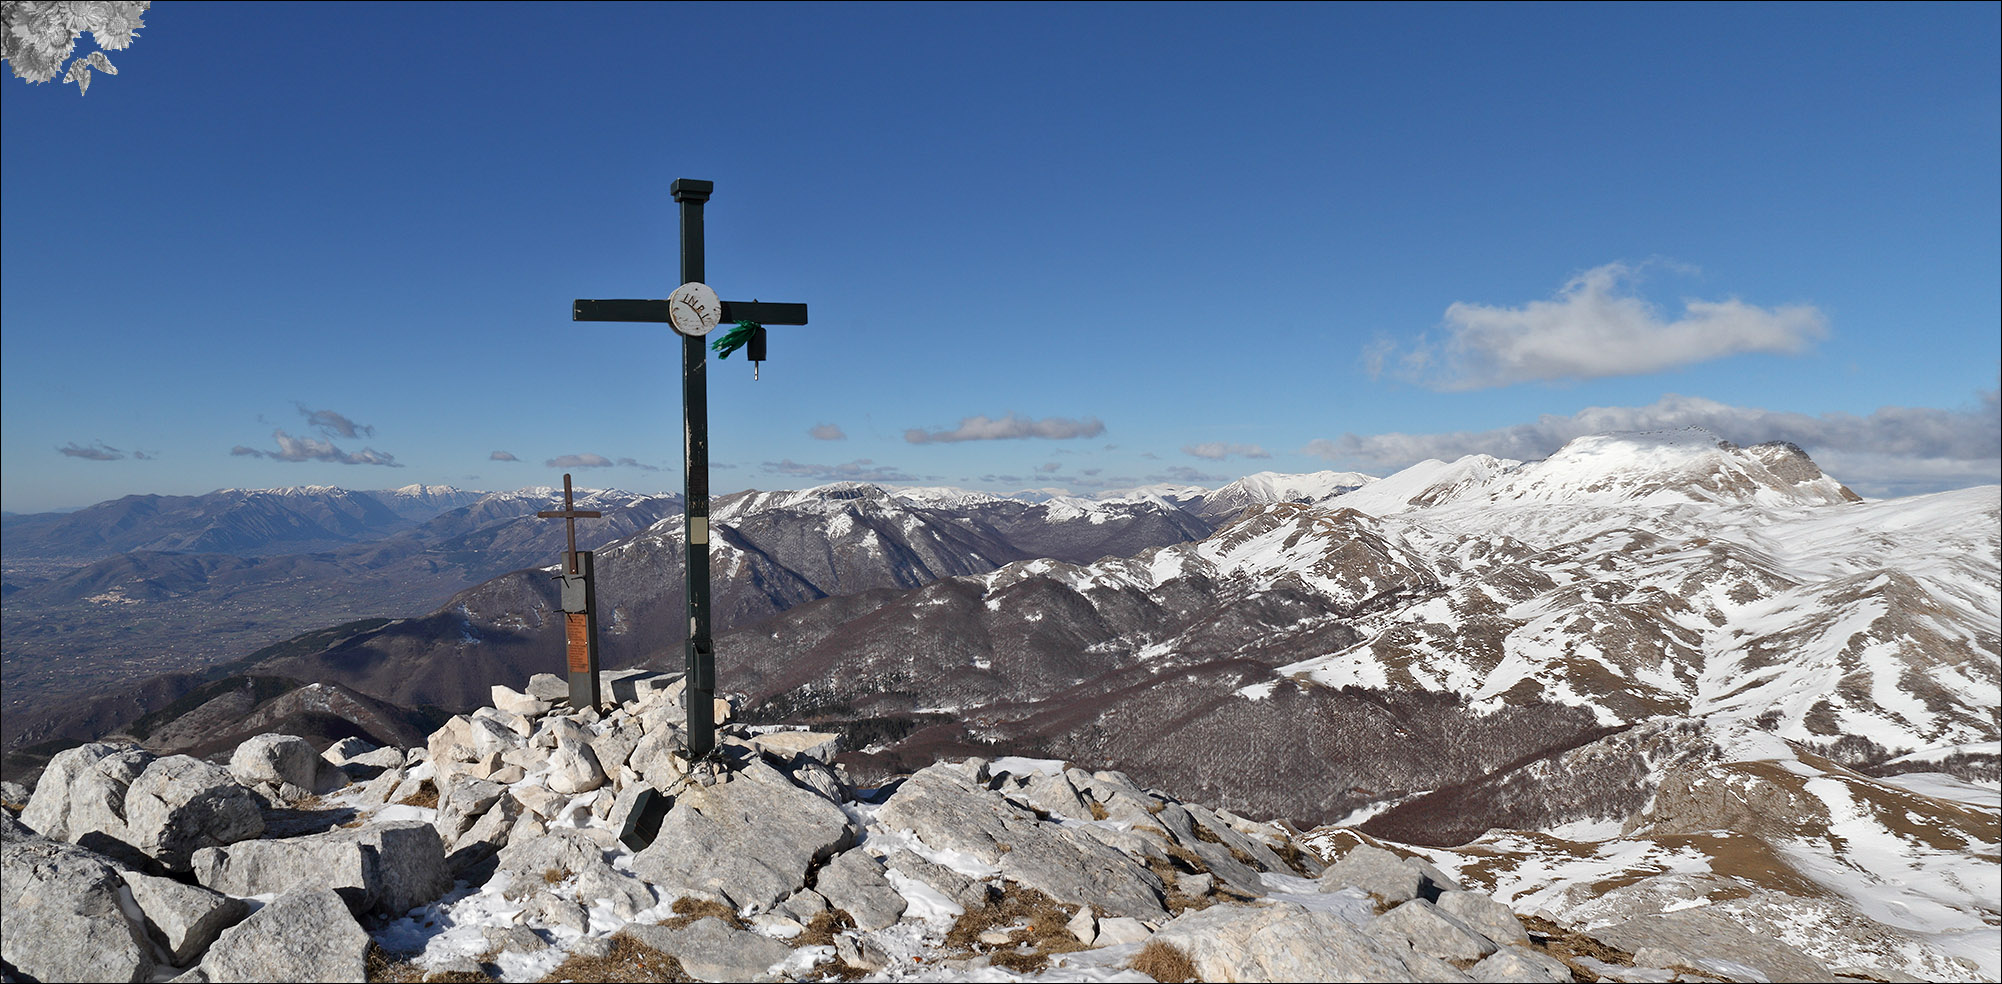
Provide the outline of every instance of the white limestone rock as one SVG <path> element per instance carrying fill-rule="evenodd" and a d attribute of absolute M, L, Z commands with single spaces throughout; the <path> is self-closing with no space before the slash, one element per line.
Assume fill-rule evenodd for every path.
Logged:
<path fill-rule="evenodd" d="M 517 691 L 502 685 L 493 685 L 491 689 L 491 702 L 495 708 L 527 718 L 536 718 L 548 713 L 553 707 L 552 701 Z M 563 695 L 567 697 L 567 684 Z"/>
<path fill-rule="evenodd" d="M 1484 894 L 1465 891 L 1443 891 L 1435 904 L 1440 911 L 1454 917 L 1497 944 L 1527 944 L 1528 936 L 1520 920 L 1509 907 Z"/>
<path fill-rule="evenodd" d="M 319 890 L 284 893 L 223 934 L 209 949 L 200 966 L 201 973 L 213 984 L 263 984 L 270 981 L 317 982 L 344 982 L 365 980 L 369 937 L 356 922 L 339 896 L 331 891 Z"/>
<path fill-rule="evenodd" d="M 848 850 L 838 855 L 819 870 L 815 889 L 834 907 L 845 910 L 853 917 L 857 929 L 866 932 L 885 928 L 896 923 L 906 909 L 906 900 L 885 880 L 883 863 L 861 850 Z"/>
<path fill-rule="evenodd" d="M 170 879 L 126 870 L 122 876 L 144 917 L 148 933 L 166 953 L 172 966 L 186 966 L 202 954 L 223 931 L 244 919 L 250 910 L 242 900 Z"/>
<path fill-rule="evenodd" d="M 193 873 L 202 885 L 238 897 L 279 892 L 329 890 L 337 893 L 354 912 L 397 915 L 436 899 L 451 887 L 452 879 L 446 865 L 443 844 L 436 829 L 427 822 L 408 820 L 367 824 L 358 828 L 339 828 L 318 834 L 281 840 L 255 840 L 194 852 Z"/>
<path fill-rule="evenodd" d="M 551 769 L 546 779 L 549 788 L 558 793 L 573 795 L 597 789 L 605 783 L 606 775 L 589 744 L 584 741 L 560 736 L 549 760 Z"/>
<path fill-rule="evenodd" d="M 733 929 L 715 918 L 705 918 L 679 930 L 641 924 L 627 926 L 623 932 L 640 942 L 676 956 L 687 973 L 698 980 L 716 982 L 747 981 L 766 978 L 771 968 L 789 957 L 793 950 L 783 943 L 749 932 Z"/>
<path fill-rule="evenodd" d="M 156 965 L 142 928 L 128 916 L 120 901 L 123 880 L 107 859 L 81 847 L 46 839 L 25 839 L 0 844 L 0 957 L 28 980 L 126 982 L 147 980 Z"/>
<path fill-rule="evenodd" d="M 1190 958 L 1201 981 L 1325 982 L 1331 980 L 1374 981 L 1409 980 L 1413 975 L 1398 951 L 1409 947 L 1387 945 L 1382 939 L 1363 932 L 1333 913 L 1311 911 L 1289 902 L 1250 906 L 1220 905 L 1186 912 L 1163 925 L 1152 939 L 1178 948 Z"/>
<path fill-rule="evenodd" d="M 292 735 L 267 733 L 250 738 L 239 744 L 231 756 L 228 771 L 237 781 L 247 786 L 268 783 L 275 785 L 289 784 L 308 790 L 317 788 L 323 759 L 305 739 Z"/>
<path fill-rule="evenodd" d="M 1418 952 L 1445 960 L 1475 960 L 1495 951 L 1495 944 L 1460 920 L 1440 910 L 1431 903 L 1421 898 L 1414 898 L 1377 917 L 1368 927 L 1369 933 L 1388 934 L 1408 940 L 1412 948 Z"/>
<path fill-rule="evenodd" d="M 840 751 L 840 735 L 835 733 L 796 731 L 779 731 L 756 735 L 751 738 L 751 745 L 761 753 L 772 757 L 784 764 L 789 764 L 802 757 L 813 759 L 823 764 L 831 764 L 835 755 Z"/>
<path fill-rule="evenodd" d="M 681 793 L 662 823 L 657 839 L 635 857 L 632 869 L 669 899 L 685 896 L 726 898 L 737 907 L 773 904 L 803 887 L 809 865 L 851 845 L 855 832 L 853 821 L 838 806 L 797 786 L 760 759 L 754 759 L 737 771 L 731 781 L 706 787 L 696 786 Z"/>

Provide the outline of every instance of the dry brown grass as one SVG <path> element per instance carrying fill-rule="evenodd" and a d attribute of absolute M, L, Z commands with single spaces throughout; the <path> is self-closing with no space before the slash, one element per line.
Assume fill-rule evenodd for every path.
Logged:
<path fill-rule="evenodd" d="M 1094 820 L 1104 820 L 1108 818 L 1109 813 L 1103 805 L 1094 801 L 1088 805 Z"/>
<path fill-rule="evenodd" d="M 563 982 L 685 982 L 696 980 L 689 976 L 676 958 L 621 933 L 610 937 L 612 948 L 610 954 L 604 957 L 571 956 L 540 980 L 545 984 L 559 984 Z"/>
<path fill-rule="evenodd" d="M 803 933 L 791 942 L 796 947 L 816 945 L 833 945 L 835 936 L 844 930 L 853 929 L 855 925 L 851 914 L 844 910 L 836 908 L 824 911 L 816 915 L 807 925 Z"/>
<path fill-rule="evenodd" d="M 733 928 L 740 930 L 749 929 L 733 908 L 722 902 L 684 897 L 673 902 L 672 909 L 676 915 L 658 924 L 673 929 L 684 928 L 703 918 L 718 918 Z"/>
<path fill-rule="evenodd" d="M 407 959 L 393 958 L 376 943 L 372 942 L 367 947 L 365 958 L 365 981 L 389 984 L 422 984 L 425 972 Z"/>
<path fill-rule="evenodd" d="M 1290 838 L 1285 839 L 1277 852 L 1281 859 L 1300 877 L 1314 877 L 1314 873 L 1307 862 L 1310 855 L 1304 851 Z"/>
<path fill-rule="evenodd" d="M 424 808 L 438 808 L 440 796 L 437 786 L 429 778 L 421 781 L 416 791 L 399 802 L 400 804 Z"/>
<path fill-rule="evenodd" d="M 1187 954 L 1174 945 L 1156 940 L 1150 940 L 1126 964 L 1127 968 L 1134 970 L 1166 984 L 1178 984 L 1197 980 L 1195 967 Z"/>
<path fill-rule="evenodd" d="M 958 917 L 946 937 L 945 946 L 959 956 L 988 952 L 990 964 L 1019 973 L 1033 973 L 1047 967 L 1049 955 L 1087 949 L 1068 929 L 1067 924 L 1077 911 L 1077 907 L 1061 905 L 1038 890 L 1007 882 L 998 898 L 985 907 L 968 910 Z M 1009 943 L 991 947 L 978 939 L 982 933 L 1005 928 L 1009 936 Z"/>

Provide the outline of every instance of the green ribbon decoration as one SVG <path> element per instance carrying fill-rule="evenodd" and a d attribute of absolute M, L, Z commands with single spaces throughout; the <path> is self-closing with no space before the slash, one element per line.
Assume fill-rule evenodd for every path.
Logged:
<path fill-rule="evenodd" d="M 718 355 L 719 359 L 726 358 L 733 352 L 746 345 L 760 325 L 749 321 L 738 321 L 734 327 L 717 338 L 712 343 L 712 348 Z"/>

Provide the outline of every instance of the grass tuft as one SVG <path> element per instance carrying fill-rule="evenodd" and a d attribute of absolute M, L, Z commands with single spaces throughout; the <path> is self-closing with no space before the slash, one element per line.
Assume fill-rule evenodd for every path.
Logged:
<path fill-rule="evenodd" d="M 714 917 L 723 921 L 734 929 L 745 930 L 749 928 L 739 916 L 735 909 L 724 903 L 713 900 L 700 900 L 689 897 L 681 897 L 673 903 L 672 910 L 676 915 L 660 922 L 659 925 L 674 929 L 684 928 L 704 918 Z"/>
<path fill-rule="evenodd" d="M 1178 984 L 1197 980 L 1195 967 L 1187 954 L 1179 948 L 1171 944 L 1156 940 L 1150 940 L 1127 963 L 1127 967 L 1165 984 Z"/>
<path fill-rule="evenodd" d="M 438 808 L 440 797 L 438 788 L 432 780 L 426 779 L 421 781 L 416 791 L 400 801 L 400 805 L 406 805 L 424 808 Z"/>
<path fill-rule="evenodd" d="M 540 980 L 545 984 L 559 984 L 563 982 L 681 982 L 693 981 L 676 958 L 621 933 L 610 937 L 612 948 L 610 954 L 604 957 L 571 956 Z"/>

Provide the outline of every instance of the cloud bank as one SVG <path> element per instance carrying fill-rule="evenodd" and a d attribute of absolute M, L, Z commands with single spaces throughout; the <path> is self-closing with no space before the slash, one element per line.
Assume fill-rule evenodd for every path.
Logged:
<path fill-rule="evenodd" d="M 497 450 L 490 453 L 490 460 L 514 462 L 520 460 L 517 456 L 510 452 L 501 450 Z"/>
<path fill-rule="evenodd" d="M 1587 270 L 1567 282 L 1552 299 L 1510 308 L 1457 302 L 1447 308 L 1442 340 L 1423 336 L 1405 350 L 1386 339 L 1372 344 L 1363 353 L 1372 376 L 1391 375 L 1437 390 L 1468 390 L 1542 381 L 1581 380 L 1654 372 L 1745 353 L 1796 354 L 1827 334 L 1826 318 L 1808 304 L 1765 308 L 1732 299 L 1721 301 L 1685 300 L 1682 316 L 1671 321 L 1631 289 L 1639 270 L 1618 262 Z"/>
<path fill-rule="evenodd" d="M 393 467 L 405 467 L 394 460 L 394 456 L 368 448 L 353 452 L 345 452 L 330 442 L 309 437 L 294 437 L 281 428 L 273 431 L 273 437 L 279 448 L 275 451 L 263 450 L 241 445 L 232 448 L 230 455 L 255 457 L 294 462 L 317 461 L 345 464 Z"/>
<path fill-rule="evenodd" d="M 1784 440 L 1802 446 L 1826 471 L 1867 496 L 1890 496 L 2002 481 L 2002 407 L 1995 389 L 1978 394 L 1974 406 L 1963 409 L 1883 407 L 1865 416 L 1837 413 L 1815 415 L 1733 406 L 1706 399 L 1669 394 L 1644 407 L 1591 407 L 1569 416 L 1543 415 L 1533 422 L 1489 430 L 1423 434 L 1394 433 L 1360 436 L 1352 433 L 1308 443 L 1301 452 L 1333 461 L 1351 461 L 1385 473 L 1428 459 L 1452 460 L 1474 452 L 1524 460 L 1542 459 L 1576 437 L 1605 432 L 1701 427 L 1741 445 Z"/>
<path fill-rule="evenodd" d="M 1258 445 L 1217 442 L 1208 442 L 1203 444 L 1184 445 L 1181 449 L 1184 453 L 1196 457 L 1211 460 L 1220 460 L 1233 456 L 1255 459 L 1271 458 L 1271 454 Z"/>
<path fill-rule="evenodd" d="M 1104 425 L 1096 417 L 1079 420 L 1051 417 L 1035 420 L 1018 416 L 1012 412 L 999 419 L 977 416 L 964 418 L 955 429 L 930 432 L 915 428 L 905 431 L 905 440 L 915 444 L 956 442 L 978 440 L 998 440 L 1031 438 L 1066 439 L 1096 437 L 1104 432 Z"/>

